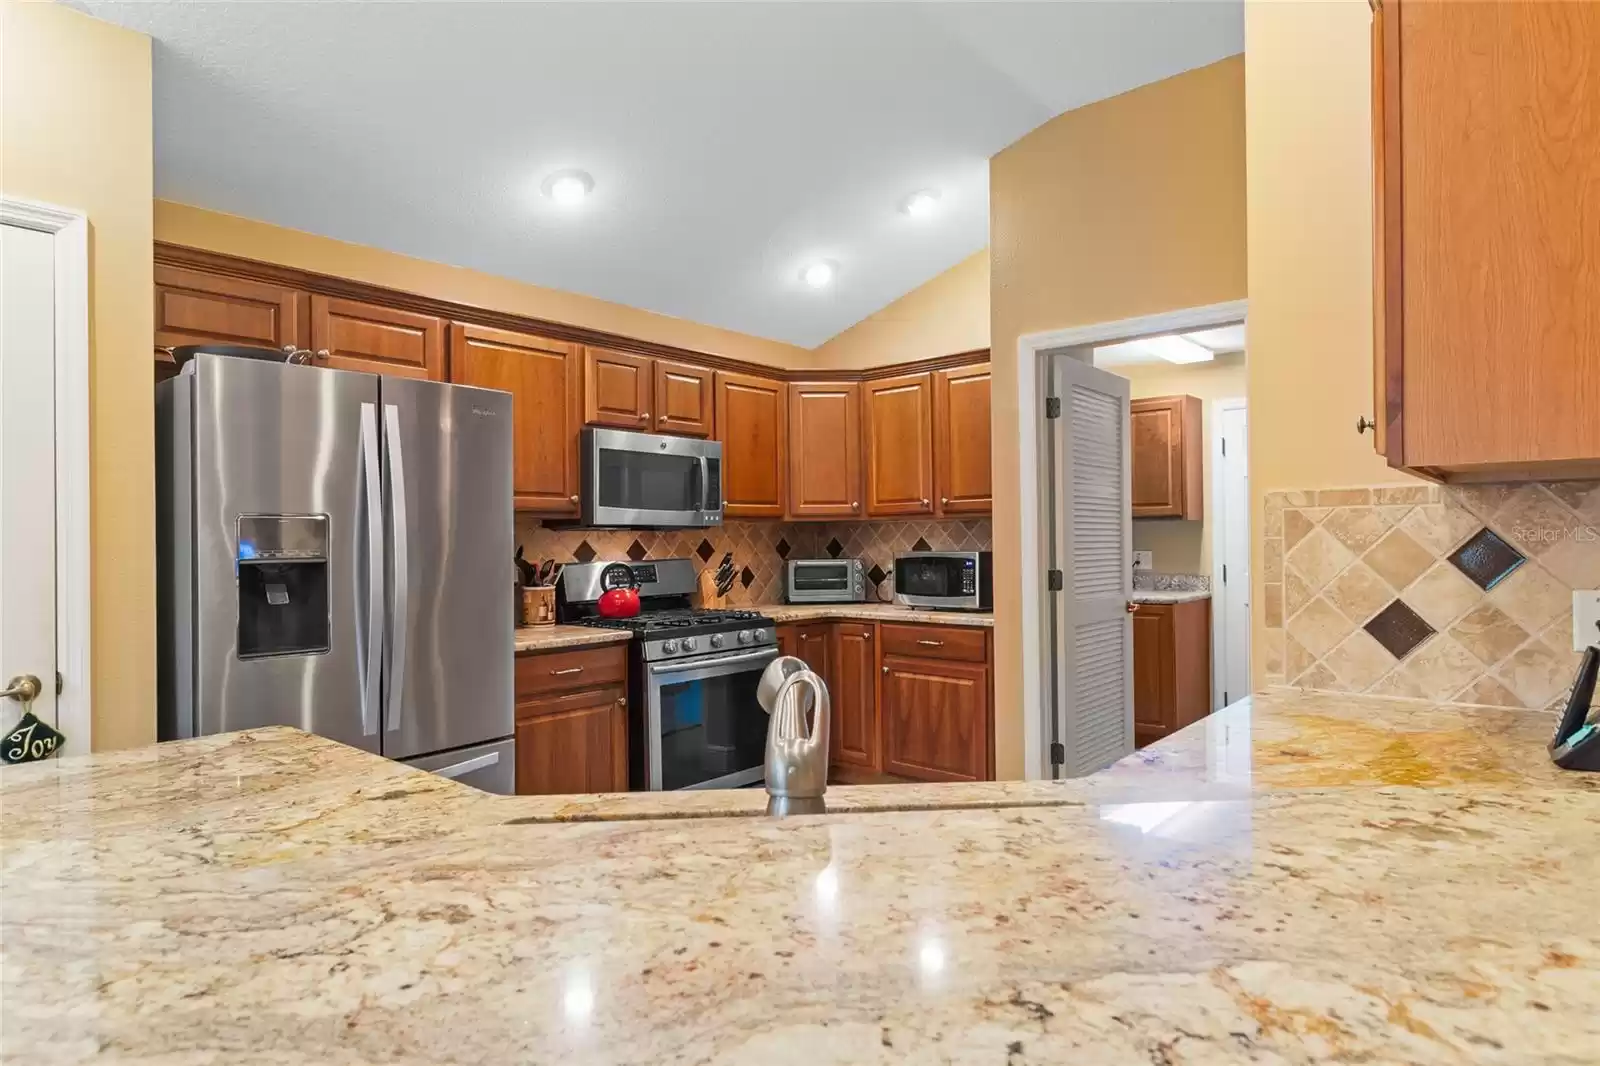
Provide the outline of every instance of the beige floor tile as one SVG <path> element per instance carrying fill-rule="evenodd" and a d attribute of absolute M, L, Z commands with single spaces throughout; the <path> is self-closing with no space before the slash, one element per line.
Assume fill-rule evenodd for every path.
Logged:
<path fill-rule="evenodd" d="M 1439 557 L 1447 556 L 1484 525 L 1480 519 L 1457 504 L 1452 502 L 1424 505 L 1416 508 L 1400 522 L 1399 526 L 1415 539 L 1419 544 Z"/>
<path fill-rule="evenodd" d="M 1449 562 L 1438 562 L 1414 583 L 1403 590 L 1401 599 L 1437 630 L 1444 631 L 1462 615 L 1482 601 L 1484 593 Z"/>
<path fill-rule="evenodd" d="M 1426 697 L 1421 684 L 1406 675 L 1402 667 L 1396 667 L 1372 686 L 1368 691 L 1373 694 L 1378 695 L 1420 699 Z"/>
<path fill-rule="evenodd" d="M 1350 691 L 1364 691 L 1379 680 L 1394 667 L 1395 659 L 1376 640 L 1363 630 L 1357 629 L 1337 647 L 1322 659 L 1322 663 L 1336 674 Z"/>
<path fill-rule="evenodd" d="M 1487 602 L 1481 602 L 1465 614 L 1449 629 L 1449 633 L 1464 647 L 1471 652 L 1487 667 L 1498 663 L 1529 638 L 1528 632 L 1497 607 Z"/>
<path fill-rule="evenodd" d="M 1592 541 L 1575 537 L 1562 539 L 1537 557 L 1551 575 L 1571 589 L 1587 589 L 1600 588 L 1600 540 Z"/>
<path fill-rule="evenodd" d="M 1536 631 L 1560 614 L 1570 613 L 1571 589 L 1557 581 L 1540 561 L 1531 561 L 1520 566 L 1489 591 L 1487 600 L 1530 631 Z"/>
<path fill-rule="evenodd" d="M 1316 597 L 1289 620 L 1286 626 L 1287 635 L 1315 658 L 1320 658 L 1339 644 L 1354 629 L 1354 624 L 1323 598 Z M 1285 670 L 1293 676 L 1295 671 Z"/>
<path fill-rule="evenodd" d="M 1453 698 L 1452 702 L 1499 707 L 1518 708 L 1524 707 L 1522 700 L 1491 675 L 1485 675 L 1464 689 Z"/>
<path fill-rule="evenodd" d="M 1360 555 L 1375 544 L 1391 525 L 1376 508 L 1352 506 L 1335 508 L 1321 524 L 1323 529 L 1355 554 Z"/>
<path fill-rule="evenodd" d="M 1363 561 L 1397 590 L 1403 590 L 1432 564 L 1435 557 L 1403 530 L 1393 529 L 1365 554 Z"/>
<path fill-rule="evenodd" d="M 1324 596 L 1357 625 L 1363 624 L 1395 598 L 1395 591 L 1365 563 L 1357 561 L 1340 573 L 1325 589 Z"/>
<path fill-rule="evenodd" d="M 1287 566 L 1300 574 L 1313 589 L 1321 589 L 1355 559 L 1354 553 L 1325 531 L 1316 528 L 1286 555 Z"/>
<path fill-rule="evenodd" d="M 1497 511 L 1511 496 L 1516 486 L 1501 484 L 1486 484 L 1484 485 L 1447 486 L 1444 491 L 1446 498 L 1455 500 L 1464 508 L 1477 516 L 1485 523 L 1489 523 Z"/>
<path fill-rule="evenodd" d="M 1562 482 L 1549 483 L 1545 486 L 1551 493 L 1585 522 L 1600 522 L 1600 481 L 1590 481 Z"/>
<path fill-rule="evenodd" d="M 1558 695 L 1571 681 L 1568 669 L 1571 653 L 1559 653 L 1538 637 L 1517 650 L 1494 671 L 1497 677 L 1529 707 L 1543 706 Z"/>
<path fill-rule="evenodd" d="M 1428 640 L 1403 663 L 1399 671 L 1408 681 L 1416 686 L 1422 699 L 1445 700 L 1481 675 L 1483 667 L 1476 658 L 1451 637 L 1441 634 Z"/>
<path fill-rule="evenodd" d="M 1350 691 L 1349 687 L 1340 680 L 1325 664 L 1319 662 L 1314 664 L 1291 683 L 1303 689 L 1318 691 Z"/>

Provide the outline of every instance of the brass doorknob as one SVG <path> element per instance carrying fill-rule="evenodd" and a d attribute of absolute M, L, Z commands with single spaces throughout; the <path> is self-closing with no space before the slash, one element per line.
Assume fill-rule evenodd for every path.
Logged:
<path fill-rule="evenodd" d="M 1127 613 L 1136 613 L 1140 608 L 1140 604 L 1131 601 L 1126 604 Z"/>
<path fill-rule="evenodd" d="M 1377 422 L 1364 416 L 1359 416 L 1357 424 L 1357 430 L 1358 434 L 1364 433 L 1369 429 L 1377 429 Z"/>
<path fill-rule="evenodd" d="M 27 703 L 37 699 L 42 690 L 42 684 L 36 676 L 29 674 L 14 676 L 7 684 L 6 688 L 0 691 L 0 696 Z"/>

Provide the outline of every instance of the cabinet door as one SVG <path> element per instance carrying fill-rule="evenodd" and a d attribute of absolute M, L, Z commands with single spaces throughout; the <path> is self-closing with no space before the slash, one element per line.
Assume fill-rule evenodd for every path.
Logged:
<path fill-rule="evenodd" d="M 828 623 L 813 623 L 798 627 L 795 655 L 806 663 L 832 690 L 833 684 L 831 654 L 832 625 Z"/>
<path fill-rule="evenodd" d="M 873 625 L 857 623 L 840 623 L 833 626 L 833 643 L 830 653 L 831 678 L 829 684 L 833 717 L 830 738 L 830 763 L 858 767 L 875 771 L 880 769 L 878 735 L 876 650 Z"/>
<path fill-rule="evenodd" d="M 712 437 L 714 423 L 714 372 L 706 368 L 657 358 L 654 362 L 654 428 L 658 432 L 706 438 Z"/>
<path fill-rule="evenodd" d="M 1399 214 L 1400 174 L 1398 92 L 1399 35 L 1391 32 L 1383 5 L 1374 1 L 1371 29 L 1371 59 L 1373 126 L 1373 241 L 1374 339 L 1373 362 L 1374 398 L 1374 446 L 1377 453 L 1390 458 L 1393 466 L 1402 458 L 1398 449 L 1390 451 L 1391 431 L 1399 444 L 1400 395 L 1400 249 Z M 1392 390 L 1389 374 L 1395 374 Z M 1391 316 L 1387 310 L 1392 306 L 1396 312 Z"/>
<path fill-rule="evenodd" d="M 1134 399 L 1130 405 L 1132 486 L 1132 513 L 1135 518 L 1171 517 L 1200 520 L 1203 510 L 1201 415 L 1199 400 L 1191 395 Z"/>
<path fill-rule="evenodd" d="M 516 792 L 520 795 L 544 795 L 627 791 L 627 703 L 624 689 L 613 687 L 518 703 L 515 728 Z"/>
<path fill-rule="evenodd" d="M 715 375 L 716 399 L 715 427 L 717 439 L 723 443 L 723 481 L 726 518 L 775 518 L 784 516 L 787 499 L 787 389 L 782 381 L 718 370 Z"/>
<path fill-rule="evenodd" d="M 584 419 L 587 424 L 612 426 L 639 431 L 651 430 L 652 360 L 646 357 L 596 348 L 585 348 L 584 353 Z"/>
<path fill-rule="evenodd" d="M 309 296 L 303 292 L 263 282 L 249 281 L 159 264 L 154 267 L 154 304 L 155 344 L 158 349 L 207 342 L 258 346 L 277 349 L 287 345 L 304 346 L 308 336 Z M 158 351 L 158 357 L 170 361 L 170 356 Z"/>
<path fill-rule="evenodd" d="M 989 673 L 988 666 L 884 656 L 882 669 L 880 710 L 884 749 L 883 770 L 887 773 L 924 781 L 980 781 L 988 777 L 988 723 Z"/>
<path fill-rule="evenodd" d="M 867 479 L 867 515 L 875 516 L 932 514 L 934 496 L 932 448 L 932 381 L 929 373 L 868 381 L 863 386 Z"/>
<path fill-rule="evenodd" d="M 938 494 L 937 512 L 940 516 L 992 512 L 991 430 L 991 365 L 985 364 L 938 371 L 934 375 L 934 463 Z"/>
<path fill-rule="evenodd" d="M 790 470 L 790 517 L 799 518 L 861 516 L 861 468 L 860 385 L 855 383 L 790 384 L 789 388 Z"/>
<path fill-rule="evenodd" d="M 799 647 L 799 626 L 792 624 L 776 626 L 776 643 L 780 656 L 797 656 Z"/>
<path fill-rule="evenodd" d="M 317 366 L 413 378 L 445 380 L 444 323 L 438 318 L 373 304 L 312 294 L 311 301 L 311 344 Z"/>
<path fill-rule="evenodd" d="M 1174 678 L 1173 617 L 1167 605 L 1141 604 L 1132 615 L 1134 730 L 1136 747 L 1142 747 L 1167 735 L 1174 727 L 1172 700 Z"/>
<path fill-rule="evenodd" d="M 581 422 L 579 346 L 531 335 L 456 323 L 451 328 L 451 379 L 457 383 L 511 392 L 514 422 L 513 495 L 516 509 L 547 515 L 571 517 L 579 514 L 579 469 L 578 438 Z"/>

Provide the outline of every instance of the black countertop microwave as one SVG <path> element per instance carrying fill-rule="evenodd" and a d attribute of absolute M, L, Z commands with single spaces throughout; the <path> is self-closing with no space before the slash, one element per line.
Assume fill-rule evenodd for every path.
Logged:
<path fill-rule="evenodd" d="M 993 609 L 992 552 L 927 551 L 896 556 L 894 570 L 895 602 L 906 606 L 952 610 L 988 611 Z"/>

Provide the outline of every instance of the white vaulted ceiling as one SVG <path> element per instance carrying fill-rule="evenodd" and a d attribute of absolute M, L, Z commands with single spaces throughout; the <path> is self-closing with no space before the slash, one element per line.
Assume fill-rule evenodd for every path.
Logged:
<path fill-rule="evenodd" d="M 72 6 L 154 37 L 156 190 L 161 197 L 804 345 L 819 343 L 986 245 L 988 156 L 1060 112 L 1242 51 L 1240 2 L 890 3 L 601 3 L 111 2 L 78 0 Z M 595 191 L 579 209 L 563 209 L 538 192 L 544 177 L 567 166 L 591 173 Z M 907 193 L 931 187 L 943 192 L 933 218 L 911 219 L 896 209 Z M 825 291 L 808 290 L 798 278 L 803 266 L 820 258 L 838 262 L 838 280 Z"/>

